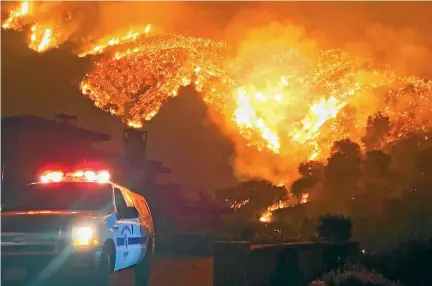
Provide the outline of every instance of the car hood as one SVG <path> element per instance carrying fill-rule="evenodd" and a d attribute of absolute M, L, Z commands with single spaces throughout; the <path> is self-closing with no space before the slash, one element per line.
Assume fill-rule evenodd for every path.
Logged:
<path fill-rule="evenodd" d="M 95 212 L 91 211 L 78 211 L 56 210 L 16 210 L 12 211 L 1 211 L 1 232 L 23 232 L 27 233 L 34 232 L 57 231 L 61 229 L 65 230 L 72 224 L 80 220 L 92 220 L 96 218 Z"/>

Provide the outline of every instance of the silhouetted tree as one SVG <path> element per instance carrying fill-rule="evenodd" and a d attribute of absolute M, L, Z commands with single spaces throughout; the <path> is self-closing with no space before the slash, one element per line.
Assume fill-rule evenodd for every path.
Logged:
<path fill-rule="evenodd" d="M 421 177 L 428 178 L 432 179 L 432 148 L 428 148 L 418 153 L 415 160 L 415 169 Z"/>
<path fill-rule="evenodd" d="M 298 170 L 301 176 L 310 178 L 312 180 L 318 181 L 322 179 L 323 172 L 324 168 L 324 164 L 322 162 L 316 161 L 306 161 L 308 162 L 304 162 L 299 165 Z"/>
<path fill-rule="evenodd" d="M 420 162 L 422 158 L 425 158 L 426 153 L 419 155 L 419 152 L 428 148 L 432 148 L 432 141 L 428 139 L 428 134 L 422 133 L 418 133 L 416 134 L 408 134 L 403 138 L 397 141 L 393 146 L 392 159 L 396 168 L 406 177 L 414 181 L 418 177 L 419 167 L 424 169 L 424 165 Z M 427 159 L 423 161 L 427 162 Z M 423 165 L 423 167 L 419 166 Z"/>
<path fill-rule="evenodd" d="M 340 215 L 335 215 L 327 214 L 319 217 L 318 232 L 318 237 L 322 240 L 330 240 L 339 241 L 348 240 L 351 238 L 353 225 L 351 219 Z"/>
<path fill-rule="evenodd" d="M 413 173 L 411 177 L 411 186 L 410 184 L 412 190 L 416 190 L 429 196 L 429 199 L 432 200 L 432 146 L 419 152 L 414 158 L 414 164 Z"/>
<path fill-rule="evenodd" d="M 299 204 L 305 192 L 305 190 L 315 185 L 312 181 L 307 178 L 303 177 L 304 178 L 300 178 L 294 181 L 291 187 L 291 193 L 297 198 L 298 202 Z"/>
<path fill-rule="evenodd" d="M 331 149 L 331 156 L 336 155 L 334 154 L 339 154 L 345 157 L 359 158 L 361 157 L 360 146 L 356 143 L 352 141 L 349 139 L 343 139 L 334 142 Z"/>
<path fill-rule="evenodd" d="M 348 139 L 335 141 L 331 149 L 331 155 L 328 161 L 328 163 L 324 171 L 325 187 L 327 195 L 333 198 L 340 197 L 346 199 L 357 192 L 359 180 L 361 176 L 361 154 L 359 145 Z"/>
<path fill-rule="evenodd" d="M 384 142 L 385 142 L 390 130 L 390 120 L 388 116 L 383 116 L 381 112 L 376 114 L 368 117 L 365 136 L 361 140 L 364 145 L 367 149 L 372 149 L 381 148 Z"/>
<path fill-rule="evenodd" d="M 364 158 L 363 165 L 363 185 L 366 192 L 372 193 L 379 196 L 387 196 L 389 191 L 392 191 L 392 178 L 390 168 L 391 159 L 389 155 L 380 150 L 374 150 L 366 153 Z"/>
<path fill-rule="evenodd" d="M 383 176 L 388 174 L 389 172 L 391 160 L 390 156 L 380 150 L 372 150 L 374 151 L 370 151 L 365 154 L 364 165 L 364 173 L 377 176 Z"/>
<path fill-rule="evenodd" d="M 322 181 L 324 168 L 324 164 L 320 162 L 316 161 L 308 161 L 300 164 L 298 168 L 298 172 L 300 173 L 301 177 L 294 182 L 291 187 L 291 192 L 297 197 L 299 204 L 304 194 L 306 189 L 314 187 L 318 182 Z"/>

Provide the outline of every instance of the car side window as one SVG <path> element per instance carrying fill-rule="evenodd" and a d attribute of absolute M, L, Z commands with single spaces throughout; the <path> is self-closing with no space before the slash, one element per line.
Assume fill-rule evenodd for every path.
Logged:
<path fill-rule="evenodd" d="M 109 215 L 107 214 L 112 214 L 114 210 L 114 203 L 113 205 L 114 199 L 114 195 L 113 190 L 112 188 L 109 196 L 107 196 L 107 202 L 104 208 L 100 210 L 99 214 Z"/>
<path fill-rule="evenodd" d="M 137 218 L 138 216 L 138 211 L 132 206 L 133 207 L 128 207 L 122 193 L 120 189 L 116 188 L 114 190 L 115 200 L 115 204 L 116 206 L 118 219 L 128 219 Z"/>

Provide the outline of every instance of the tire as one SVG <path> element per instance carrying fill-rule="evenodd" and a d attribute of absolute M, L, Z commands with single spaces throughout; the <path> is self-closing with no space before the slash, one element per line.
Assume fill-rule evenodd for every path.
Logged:
<path fill-rule="evenodd" d="M 91 279 L 91 285 L 96 286 L 108 286 L 110 282 L 111 273 L 113 272 L 114 261 L 114 257 L 112 248 L 108 245 L 105 245 L 98 265 L 95 272 L 93 277 Z"/>
<path fill-rule="evenodd" d="M 149 240 L 148 245 L 145 256 L 141 262 L 136 265 L 135 264 L 134 270 L 135 282 L 135 286 L 146 286 L 150 285 L 150 277 L 151 271 L 150 273 L 152 258 L 152 247 L 153 245 L 151 240 Z"/>

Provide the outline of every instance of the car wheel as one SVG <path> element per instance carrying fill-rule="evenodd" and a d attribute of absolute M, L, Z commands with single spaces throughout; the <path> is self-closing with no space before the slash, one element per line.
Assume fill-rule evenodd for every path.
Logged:
<path fill-rule="evenodd" d="M 136 265 L 135 264 L 134 270 L 135 282 L 135 286 L 148 286 L 150 282 L 150 274 L 152 255 L 152 245 L 151 241 L 149 241 L 147 250 L 145 256 L 141 262 Z"/>
<path fill-rule="evenodd" d="M 111 274 L 113 271 L 113 258 L 114 258 L 112 250 L 109 249 L 109 247 L 104 247 L 101 257 L 93 278 L 92 285 L 97 286 L 108 286 L 110 281 Z"/>

